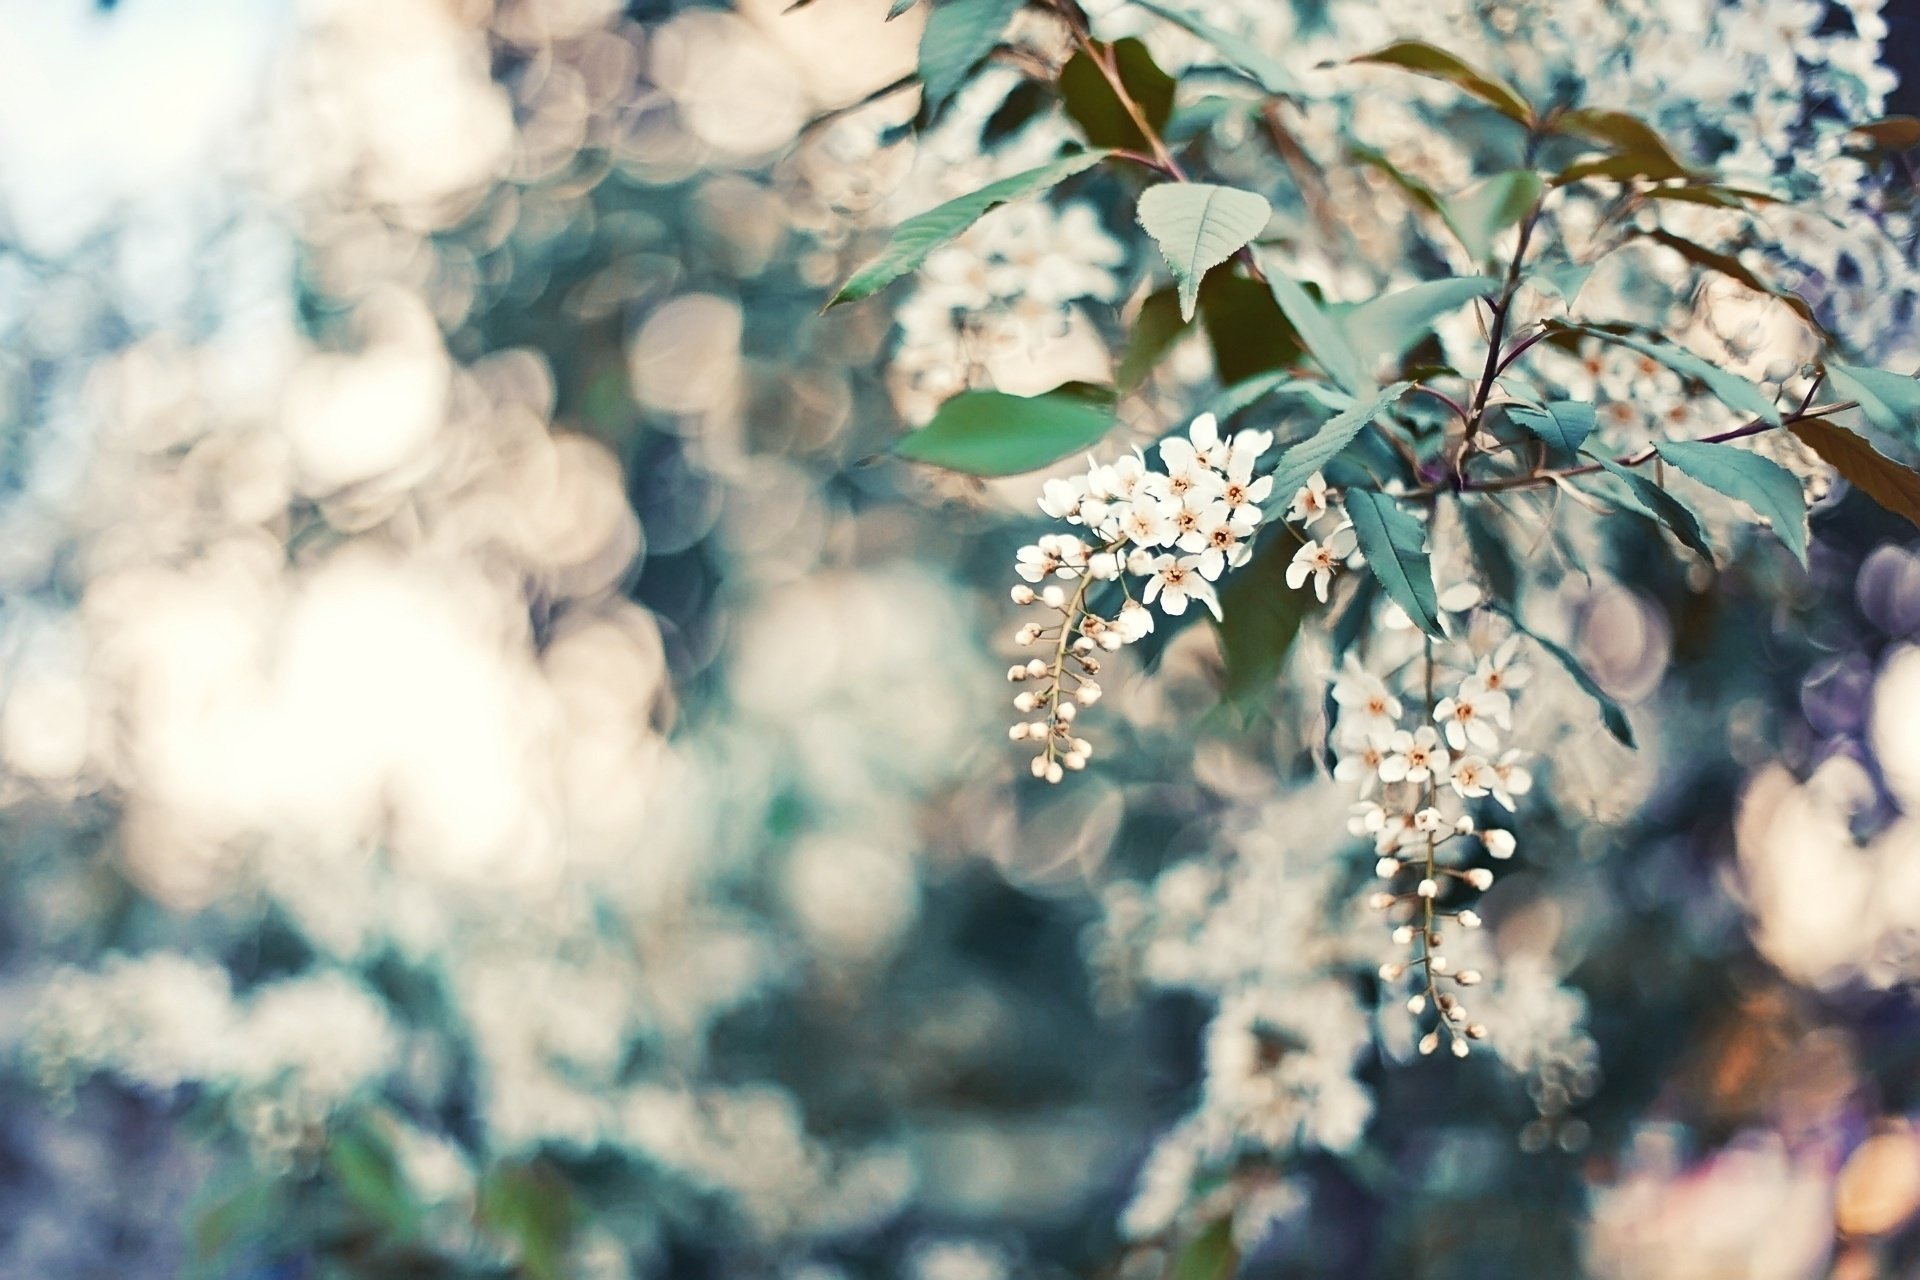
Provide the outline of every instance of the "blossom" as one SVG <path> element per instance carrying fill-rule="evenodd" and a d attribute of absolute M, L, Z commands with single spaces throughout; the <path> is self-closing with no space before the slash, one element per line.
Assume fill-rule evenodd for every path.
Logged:
<path fill-rule="evenodd" d="M 1178 533 L 1177 522 L 1183 508 L 1178 502 L 1141 495 L 1126 505 L 1118 524 L 1118 533 L 1137 546 L 1144 549 L 1172 545 Z"/>
<path fill-rule="evenodd" d="M 1315 594 L 1322 603 L 1328 599 L 1331 579 L 1338 568 L 1352 552 L 1356 543 L 1351 528 L 1342 526 L 1323 543 L 1315 540 L 1306 541 L 1296 552 L 1286 572 L 1286 582 L 1290 589 L 1299 589 L 1310 575 L 1313 579 Z"/>
<path fill-rule="evenodd" d="M 1490 765 L 1483 757 L 1476 755 L 1467 755 L 1454 762 L 1449 781 L 1455 792 L 1464 798 L 1478 798 L 1488 795 L 1497 780 Z"/>
<path fill-rule="evenodd" d="M 1342 671 L 1333 684 L 1332 695 L 1343 714 L 1342 726 L 1350 726 L 1356 734 L 1365 737 L 1389 734 L 1397 728 L 1403 706 L 1378 677 L 1364 671 L 1350 653 Z"/>
<path fill-rule="evenodd" d="M 1292 522 L 1309 525 L 1330 513 L 1331 501 L 1323 473 L 1316 471 L 1309 478 L 1306 484 L 1293 495 L 1287 518 Z"/>
<path fill-rule="evenodd" d="M 1225 463 L 1227 451 L 1219 434 L 1217 420 L 1213 413 L 1202 413 L 1191 423 L 1188 436 L 1171 435 L 1162 440 L 1157 448 L 1170 476 L 1211 472 Z"/>
<path fill-rule="evenodd" d="M 1465 750 L 1469 744 L 1489 751 L 1499 748 L 1499 739 L 1494 727 L 1495 722 L 1504 727 L 1511 727 L 1510 700 L 1503 693 L 1475 692 L 1463 685 L 1455 696 L 1442 699 L 1434 708 L 1433 719 L 1444 726 L 1448 743 L 1456 750 Z"/>
<path fill-rule="evenodd" d="M 1389 741 L 1390 752 L 1381 760 L 1380 775 L 1383 781 L 1425 783 L 1431 779 L 1437 782 L 1446 781 L 1450 767 L 1448 756 L 1441 744 L 1439 733 L 1431 725 L 1422 725 L 1416 731 L 1398 730 Z"/>
<path fill-rule="evenodd" d="M 1339 781 L 1356 781 L 1360 784 L 1358 794 L 1364 798 L 1370 795 L 1379 776 L 1379 772 L 1387 752 L 1380 736 L 1369 736 L 1354 750 L 1339 757 L 1332 774 Z"/>
<path fill-rule="evenodd" d="M 1209 581 L 1217 580 L 1227 567 L 1240 567 L 1251 557 L 1251 550 L 1246 541 L 1258 527 L 1258 515 L 1243 509 L 1236 510 L 1224 501 L 1215 501 L 1197 512 L 1191 525 L 1177 542 L 1182 550 L 1199 554 L 1199 572 Z"/>
<path fill-rule="evenodd" d="M 1174 616 L 1184 614 L 1190 600 L 1197 599 L 1207 607 L 1217 620 L 1223 617 L 1213 588 L 1200 573 L 1200 557 L 1193 555 L 1176 557 L 1170 554 L 1163 554 L 1155 560 L 1151 577 L 1146 585 L 1144 596 L 1147 603 L 1153 603 L 1157 597 L 1163 611 Z"/>
<path fill-rule="evenodd" d="M 1495 780 L 1490 787 L 1494 799 L 1511 813 L 1516 808 L 1514 797 L 1526 794 L 1532 787 L 1532 775 L 1521 763 L 1525 753 L 1517 750 L 1508 750 L 1492 767 Z"/>
<path fill-rule="evenodd" d="M 1521 638 L 1519 634 L 1508 637 L 1493 655 L 1481 658 L 1474 671 L 1462 685 L 1463 692 L 1503 693 L 1523 687 L 1531 677 L 1531 669 L 1516 661 Z"/>

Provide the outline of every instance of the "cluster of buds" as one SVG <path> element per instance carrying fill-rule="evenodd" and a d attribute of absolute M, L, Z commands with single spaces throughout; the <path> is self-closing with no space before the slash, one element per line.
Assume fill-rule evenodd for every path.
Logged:
<path fill-rule="evenodd" d="M 1163 470 L 1151 469 L 1144 453 L 1127 454 L 1110 464 L 1091 463 L 1085 475 L 1047 481 L 1039 506 L 1048 515 L 1084 529 L 1088 534 L 1050 534 L 1018 550 L 1015 567 L 1022 581 L 1011 589 L 1014 604 L 1046 611 L 1045 621 L 1023 623 L 1014 636 L 1016 646 L 1041 649 L 1043 654 L 1009 667 L 1008 681 L 1020 686 L 1012 702 L 1021 719 L 1009 728 L 1011 740 L 1035 745 L 1033 776 L 1053 783 L 1086 766 L 1093 747 L 1074 727 L 1078 713 L 1098 700 L 1101 657 L 1154 631 L 1155 610 L 1178 617 L 1196 600 L 1218 619 L 1222 614 L 1213 583 L 1248 560 L 1272 481 L 1253 472 L 1272 444 L 1271 432 L 1254 431 L 1223 438 L 1212 414 L 1197 417 L 1185 434 L 1168 435 L 1155 449 Z M 1095 607 L 1088 597 L 1103 584 L 1112 584 L 1118 607 Z"/>

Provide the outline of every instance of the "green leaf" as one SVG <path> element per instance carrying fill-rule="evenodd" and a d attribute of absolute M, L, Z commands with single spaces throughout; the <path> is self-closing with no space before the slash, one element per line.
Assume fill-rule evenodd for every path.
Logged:
<path fill-rule="evenodd" d="M 1342 388 L 1357 396 L 1365 394 L 1373 385 L 1357 355 L 1338 326 L 1300 285 L 1283 273 L 1267 267 L 1268 288 L 1281 311 L 1297 332 L 1306 348 Z"/>
<path fill-rule="evenodd" d="M 1920 380 L 1883 370 L 1828 362 L 1825 366 L 1826 378 L 1841 395 L 1857 402 L 1863 412 L 1874 426 L 1902 440 L 1913 441 L 1920 426 Z"/>
<path fill-rule="evenodd" d="M 1189 324 L 1180 314 L 1179 300 L 1172 289 L 1161 289 L 1148 296 L 1144 301 L 1128 335 L 1127 344 L 1116 375 L 1119 391 L 1127 393 L 1140 387 L 1173 347 L 1189 330 Z"/>
<path fill-rule="evenodd" d="M 1533 642 L 1558 662 L 1580 689 L 1598 704 L 1604 725 L 1614 737 L 1629 749 L 1637 749 L 1637 743 L 1631 726 L 1623 710 L 1615 700 L 1603 690 L 1571 652 L 1525 627 L 1509 612 L 1508 617 L 1521 632 L 1529 636 Z"/>
<path fill-rule="evenodd" d="M 1593 270 L 1595 264 L 1577 264 L 1570 262 L 1550 267 L 1540 267 L 1528 273 L 1526 278 L 1538 287 L 1561 297 L 1570 310 Z"/>
<path fill-rule="evenodd" d="M 1574 135 L 1605 144 L 1618 155 L 1640 159 L 1651 177 L 1673 177 L 1686 175 L 1686 166 L 1676 157 L 1655 129 L 1643 121 L 1627 113 L 1607 109 L 1585 108 L 1564 112 L 1553 121 L 1556 131 Z"/>
<path fill-rule="evenodd" d="M 1013 86 L 1002 101 L 981 127 L 980 140 L 982 148 L 991 150 L 1033 121 L 1041 112 L 1049 107 L 1054 97 L 1053 87 L 1044 81 L 1023 79 Z"/>
<path fill-rule="evenodd" d="M 1391 598 L 1425 634 L 1442 637 L 1435 589 L 1425 546 L 1425 524 L 1402 508 L 1397 499 L 1371 490 L 1347 489 L 1344 503 L 1358 543 L 1373 575 Z"/>
<path fill-rule="evenodd" d="M 1058 85 L 1066 113 L 1083 131 L 1093 146 L 1147 151 L 1151 144 L 1102 71 L 1084 49 L 1075 53 L 1061 70 Z M 1112 57 L 1126 92 L 1156 133 L 1163 132 L 1173 111 L 1175 80 L 1159 67 L 1144 44 L 1135 38 L 1126 38 L 1109 45 L 1096 42 L 1094 48 Z"/>
<path fill-rule="evenodd" d="M 1291 446 L 1281 454 L 1273 473 L 1273 490 L 1268 500 L 1269 514 L 1285 510 L 1297 490 L 1345 449 L 1366 427 L 1389 409 L 1411 384 L 1400 381 L 1377 393 L 1371 400 L 1355 404 L 1327 421 L 1311 436 Z"/>
<path fill-rule="evenodd" d="M 919 0 L 893 0 L 885 17 L 885 21 L 891 21 L 905 14 L 916 4 Z"/>
<path fill-rule="evenodd" d="M 1776 405 L 1753 383 L 1719 368 L 1683 349 L 1669 345 L 1652 343 L 1630 336 L 1591 326 L 1568 326 L 1598 339 L 1628 348 L 1657 361 L 1683 376 L 1705 385 L 1709 391 L 1729 406 L 1774 425 L 1780 424 L 1781 415 Z"/>
<path fill-rule="evenodd" d="M 1895 115 L 1853 126 L 1848 132 L 1862 135 L 1880 149 L 1892 152 L 1902 152 L 1920 145 L 1920 119 L 1907 115 Z"/>
<path fill-rule="evenodd" d="M 893 452 L 906 458 L 977 476 L 1006 476 L 1035 470 L 1094 444 L 1115 424 L 1113 389 L 1069 384 L 1039 396 L 1026 397 L 995 391 L 965 391 L 944 402 L 928 424 L 896 441 Z"/>
<path fill-rule="evenodd" d="M 1287 590 L 1284 578 L 1295 545 L 1289 538 L 1268 538 L 1247 566 L 1231 575 L 1220 592 L 1224 620 L 1217 624 L 1224 670 L 1222 702 L 1239 713 L 1244 725 L 1269 695 L 1306 615 L 1318 606 L 1313 592 Z"/>
<path fill-rule="evenodd" d="M 918 70 L 923 86 L 924 109 L 930 114 L 938 109 L 959 89 L 973 69 L 991 53 L 1024 0 L 943 0 L 932 9 L 923 32 L 918 51 Z"/>
<path fill-rule="evenodd" d="M 896 227 L 882 252 L 855 271 L 828 301 L 827 307 L 867 298 L 904 274 L 916 269 L 931 251 L 959 236 L 983 215 L 1001 204 L 1043 191 L 1099 163 L 1108 153 L 1101 150 L 1075 153 L 993 183 L 909 219 Z"/>
<path fill-rule="evenodd" d="M 1577 455 L 1595 426 L 1595 409 L 1592 404 L 1572 401 L 1555 401 L 1540 407 L 1511 403 L 1504 406 L 1507 417 L 1551 446 L 1570 455 Z"/>
<path fill-rule="evenodd" d="M 1682 543 L 1712 564 L 1713 553 L 1696 516 L 1684 503 L 1646 477 L 1608 458 L 1588 452 L 1588 456 L 1627 487 L 1632 505 L 1648 517 L 1670 529 Z"/>
<path fill-rule="evenodd" d="M 1865 439 L 1846 429 L 1819 419 L 1804 419 L 1790 424 L 1790 431 L 1844 477 L 1851 485 L 1865 493 L 1882 507 L 1920 527 L 1920 474 L 1882 455 Z"/>
<path fill-rule="evenodd" d="M 1454 197 L 1448 204 L 1449 222 L 1475 263 L 1484 263 L 1491 257 L 1495 236 L 1525 217 L 1544 192 L 1545 185 L 1538 175 L 1528 170 L 1511 170 L 1494 176 Z"/>
<path fill-rule="evenodd" d="M 1213 354 L 1218 378 L 1223 385 L 1235 384 L 1258 374 L 1295 367 L 1305 354 L 1297 331 L 1280 309 L 1270 289 L 1261 282 L 1234 272 L 1214 271 L 1203 280 L 1199 293 L 1199 317 Z"/>
<path fill-rule="evenodd" d="M 1353 398 L 1321 381 L 1304 379 L 1285 371 L 1272 371 L 1229 385 L 1208 403 L 1207 410 L 1223 420 L 1269 396 L 1292 395 L 1312 399 L 1332 413 L 1342 412 L 1353 404 Z"/>
<path fill-rule="evenodd" d="M 1155 241 L 1178 282 L 1182 319 L 1193 319 L 1200 281 L 1207 271 L 1229 259 L 1264 229 L 1271 215 L 1271 204 L 1257 193 L 1211 184 L 1168 182 L 1148 188 L 1138 200 L 1137 220 Z"/>
<path fill-rule="evenodd" d="M 1186 1243 L 1172 1261 L 1169 1280 L 1232 1280 L 1239 1264 L 1239 1256 L 1233 1237 L 1231 1216 L 1214 1220 Z"/>
<path fill-rule="evenodd" d="M 1476 298 L 1499 291 L 1499 282 L 1487 277 L 1461 277 L 1430 281 L 1362 303 L 1338 318 L 1337 322 L 1364 368 L 1371 369 L 1383 360 L 1396 361 L 1431 333 L 1434 322 Z"/>
<path fill-rule="evenodd" d="M 1481 508 L 1463 501 L 1459 505 L 1459 515 L 1472 557 L 1495 600 L 1509 603 L 1517 601 L 1521 582 L 1519 564 L 1511 547 L 1493 526 L 1492 508 Z"/>
<path fill-rule="evenodd" d="M 1348 154 L 1355 161 L 1373 168 L 1382 173 L 1397 186 L 1419 207 L 1445 218 L 1447 215 L 1442 198 L 1429 186 L 1422 181 L 1407 174 L 1393 163 L 1383 152 L 1361 145 L 1351 145 Z"/>
<path fill-rule="evenodd" d="M 1524 124 L 1532 120 L 1532 110 L 1520 93 L 1509 84 L 1475 68 L 1456 56 L 1425 42 L 1408 40 L 1398 42 L 1356 58 L 1355 62 L 1395 66 L 1426 76 L 1446 81 L 1492 106 L 1506 116 Z"/>
<path fill-rule="evenodd" d="M 369 1128 L 357 1126 L 336 1132 L 327 1143 L 326 1160 L 344 1193 L 374 1220 L 395 1234 L 407 1235 L 418 1225 L 422 1211 L 414 1199 L 389 1145 Z"/>
<path fill-rule="evenodd" d="M 1268 94 L 1278 96 L 1294 93 L 1298 87 L 1289 71 L 1277 60 L 1261 52 L 1250 37 L 1235 35 L 1191 13 L 1151 0 L 1133 0 L 1139 6 L 1180 27 L 1209 45 L 1224 58 L 1229 66 L 1250 78 Z"/>
<path fill-rule="evenodd" d="M 562 1280 L 565 1259 L 580 1213 L 562 1176 L 544 1163 L 502 1164 L 486 1172 L 476 1192 L 475 1223 L 491 1234 L 511 1241 L 518 1255 L 519 1269 L 532 1280 Z"/>
<path fill-rule="evenodd" d="M 1694 264 L 1727 276 L 1755 291 L 1779 299 L 1818 332 L 1824 334 L 1825 330 L 1806 301 L 1788 289 L 1764 281 L 1731 254 L 1715 251 L 1662 229 L 1657 228 L 1640 234 L 1678 252 Z"/>
<path fill-rule="evenodd" d="M 1692 478 L 1751 507 L 1769 523 L 1773 531 L 1801 563 L 1806 566 L 1808 535 L 1804 487 L 1794 474 L 1772 460 L 1730 444 L 1695 441 L 1666 441 L 1655 445 L 1658 456 Z"/>
<path fill-rule="evenodd" d="M 1781 203 L 1780 198 L 1767 192 L 1735 187 L 1722 183 L 1692 182 L 1687 184 L 1658 186 L 1641 191 L 1638 196 L 1645 200 L 1670 200 L 1733 209 L 1744 209 L 1750 204 L 1768 204 Z"/>

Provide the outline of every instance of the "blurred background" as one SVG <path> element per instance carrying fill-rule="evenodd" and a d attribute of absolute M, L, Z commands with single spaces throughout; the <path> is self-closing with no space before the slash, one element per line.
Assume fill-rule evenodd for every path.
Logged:
<path fill-rule="evenodd" d="M 1344 798 L 1307 764 L 1318 673 L 1281 686 L 1264 713 L 1222 724 L 1212 635 L 1190 627 L 1116 683 L 1102 758 L 1068 788 L 1034 789 L 1003 735 L 1010 553 L 1031 535 L 1038 480 L 968 483 L 882 456 L 953 390 L 1111 380 L 1117 327 L 1150 272 L 1112 199 L 1012 209 L 888 299 L 819 315 L 824 296 L 900 217 L 1046 156 L 1073 133 L 1013 65 L 992 68 L 925 134 L 907 131 L 923 6 L 886 23 L 887 0 L 738 0 L 0 0 L 0 1276 L 1001 1278 L 1231 1273 L 1180 1243 L 1222 1223 L 1248 1276 L 1866 1277 L 1920 1274 L 1920 1119 L 1920 554 L 1911 529 L 1835 490 L 1810 579 L 1696 584 L 1669 564 L 1604 572 L 1565 611 L 1583 653 L 1650 742 L 1631 761 L 1591 735 L 1555 746 L 1526 866 L 1489 910 L 1504 976 L 1492 1008 L 1500 1059 L 1414 1063 L 1363 981 L 1381 941 L 1349 908 L 1372 863 L 1346 836 Z M 1624 96 L 1682 82 L 1702 60 L 1744 70 L 1674 94 L 1669 129 L 1757 164 L 1807 151 L 1826 111 L 1868 115 L 1920 106 L 1920 16 L 1897 4 L 1703 0 L 1666 6 L 1219 0 L 1208 12 L 1307 69 L 1406 33 L 1447 32 L 1501 62 L 1591 54 L 1580 73 Z M 1802 273 L 1893 368 L 1914 365 L 1909 174 L 1827 169 L 1842 206 L 1872 188 L 1876 247 Z M 1154 437 L 1231 370 L 1188 342 L 1125 410 L 1129 439 Z M 1342 91 L 1326 110 L 1419 161 L 1436 96 L 1402 86 L 1407 105 Z M 1360 250 L 1399 243 L 1381 186 L 1334 189 Z M 1149 38 L 1166 66 L 1191 63 L 1198 46 L 1161 26 Z M 1147 34 L 1147 14 L 1091 5 L 1108 35 Z"/>

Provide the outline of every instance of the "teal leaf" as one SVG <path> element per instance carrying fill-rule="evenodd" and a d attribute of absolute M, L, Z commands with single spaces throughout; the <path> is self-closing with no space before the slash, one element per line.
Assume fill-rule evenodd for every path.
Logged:
<path fill-rule="evenodd" d="M 1446 205 L 1448 221 L 1475 263 L 1485 263 L 1492 256 L 1494 239 L 1501 232 L 1523 219 L 1545 191 L 1545 185 L 1538 175 L 1528 170 L 1513 170 L 1496 175 L 1452 198 Z"/>
<path fill-rule="evenodd" d="M 1081 129 L 1093 146 L 1146 151 L 1151 144 L 1128 106 L 1115 91 L 1104 70 L 1085 49 L 1075 53 L 1059 73 L 1058 86 L 1065 112 Z M 1128 37 L 1104 46 L 1096 42 L 1094 49 L 1112 59 L 1127 96 L 1157 134 L 1164 131 L 1173 113 L 1176 81 L 1156 64 L 1149 50 L 1140 40 Z"/>
<path fill-rule="evenodd" d="M 1271 396 L 1291 395 L 1312 399 L 1330 412 L 1339 413 L 1354 404 L 1352 397 L 1320 381 L 1303 379 L 1285 371 L 1274 371 L 1255 376 L 1227 387 L 1208 403 L 1207 410 L 1223 420 Z"/>
<path fill-rule="evenodd" d="M 973 69 L 991 53 L 1024 0 L 946 0 L 934 6 L 923 30 L 918 53 L 918 71 L 922 83 L 925 108 L 929 113 L 937 110 L 959 89 Z"/>
<path fill-rule="evenodd" d="M 1780 409 L 1756 386 L 1747 380 L 1720 368 L 1679 347 L 1649 342 L 1630 336 L 1592 327 L 1575 326 L 1579 331 L 1604 341 L 1625 347 L 1653 359 L 1685 377 L 1705 385 L 1709 391 L 1729 406 L 1773 425 L 1781 423 Z"/>
<path fill-rule="evenodd" d="M 1515 627 L 1531 638 L 1534 643 L 1560 664 L 1578 687 L 1598 705 L 1605 726 L 1614 738 L 1630 749 L 1638 749 L 1635 735 L 1623 709 L 1595 680 L 1570 651 L 1526 628 L 1513 615 L 1507 614 Z"/>
<path fill-rule="evenodd" d="M 1505 412 L 1510 419 L 1551 446 L 1569 455 L 1577 455 L 1595 426 L 1595 407 L 1589 403 L 1566 401 L 1555 401 L 1539 407 L 1515 403 L 1505 405 Z"/>
<path fill-rule="evenodd" d="M 1883 370 L 1828 362 L 1825 366 L 1826 378 L 1840 394 L 1857 402 L 1863 412 L 1874 426 L 1902 440 L 1914 441 L 1920 424 L 1920 380 Z"/>
<path fill-rule="evenodd" d="M 1459 514 L 1473 560 L 1495 600 L 1510 603 L 1518 599 L 1521 579 L 1519 563 L 1511 547 L 1495 527 L 1493 522 L 1494 508 L 1478 507 L 1463 501 L 1460 505 Z"/>
<path fill-rule="evenodd" d="M 977 476 L 1006 476 L 1035 470 L 1094 444 L 1115 424 L 1113 389 L 1069 384 L 1042 395 L 1026 397 L 995 391 L 966 391 L 946 400 L 927 425 L 899 439 L 893 452 L 905 458 Z"/>
<path fill-rule="evenodd" d="M 1199 320 L 1212 353 L 1217 374 L 1222 385 L 1230 385 L 1267 372 L 1295 369 L 1306 354 L 1296 330 L 1280 309 L 1270 289 L 1260 281 L 1231 269 L 1211 271 L 1201 283 L 1198 298 Z"/>
<path fill-rule="evenodd" d="M 1492 106 L 1503 114 L 1523 124 L 1531 121 L 1532 111 L 1527 102 L 1513 86 L 1472 66 L 1456 56 L 1425 42 L 1409 40 L 1398 42 L 1352 60 L 1356 62 L 1395 66 L 1419 74 L 1446 81 Z"/>
<path fill-rule="evenodd" d="M 1670 529 L 1683 544 L 1712 564 L 1713 553 L 1696 516 L 1684 503 L 1646 477 L 1608 458 L 1589 453 L 1590 457 L 1609 474 L 1620 480 L 1628 490 L 1631 503 L 1645 515 Z"/>
<path fill-rule="evenodd" d="M 1126 348 L 1118 367 L 1116 378 L 1121 393 L 1131 392 L 1140 386 L 1174 346 L 1189 330 L 1188 322 L 1180 316 L 1179 301 L 1172 289 L 1161 289 L 1148 296 L 1144 301 L 1128 335 Z"/>
<path fill-rule="evenodd" d="M 1370 369 L 1382 360 L 1396 361 L 1428 335 L 1435 321 L 1475 299 L 1498 292 L 1499 282 L 1487 277 L 1461 277 L 1430 281 L 1362 303 L 1338 318 L 1338 323 L 1363 367 Z"/>
<path fill-rule="evenodd" d="M 1227 261 L 1264 229 L 1271 215 L 1271 204 L 1259 194 L 1231 187 L 1197 183 L 1166 183 L 1147 188 L 1138 201 L 1137 214 L 1140 224 L 1154 240 L 1178 282 L 1182 319 L 1193 319 L 1200 281 L 1208 270 Z"/>
<path fill-rule="evenodd" d="M 959 236 L 988 211 L 1007 202 L 1043 191 L 1100 162 L 1108 153 L 1101 150 L 1075 153 L 996 182 L 910 218 L 896 227 L 882 252 L 855 271 L 827 302 L 828 307 L 869 297 L 903 274 L 916 269 L 931 251 Z"/>
<path fill-rule="evenodd" d="M 1756 510 L 1802 565 L 1806 566 L 1808 537 L 1806 504 L 1802 481 L 1780 464 L 1734 445 L 1695 441 L 1666 441 L 1655 446 L 1659 456 L 1690 477 Z"/>
<path fill-rule="evenodd" d="M 1374 386 L 1343 332 L 1314 299 L 1298 283 L 1279 271 L 1267 268 L 1268 286 L 1281 311 L 1294 327 L 1307 349 L 1340 386 L 1356 396 L 1364 394 Z"/>
<path fill-rule="evenodd" d="M 1268 94 L 1278 96 L 1294 93 L 1298 87 L 1286 67 L 1277 60 L 1261 52 L 1250 38 L 1235 35 L 1193 14 L 1153 0 L 1133 0 L 1139 6 L 1180 27 L 1209 45 L 1233 68 L 1249 78 Z"/>
<path fill-rule="evenodd" d="M 1878 452 L 1868 441 L 1851 431 L 1823 420 L 1810 418 L 1792 422 L 1791 432 L 1836 470 L 1854 487 L 1864 492 L 1882 507 L 1920 527 L 1920 474 Z"/>
<path fill-rule="evenodd" d="M 893 0 L 885 17 L 887 22 L 906 14 L 919 0 Z"/>
<path fill-rule="evenodd" d="M 1224 671 L 1222 700 L 1247 723 L 1269 694 L 1306 616 L 1319 606 L 1313 592 L 1287 590 L 1284 577 L 1295 545 L 1289 538 L 1268 538 L 1249 564 L 1232 575 L 1220 591 L 1223 620 L 1217 624 Z"/>
<path fill-rule="evenodd" d="M 1594 264 L 1565 263 L 1557 266 L 1539 268 L 1529 273 L 1527 279 L 1541 289 L 1559 296 L 1570 310 L 1594 269 Z"/>
<path fill-rule="evenodd" d="M 1389 409 L 1407 389 L 1410 384 L 1402 382 L 1393 384 L 1376 394 L 1371 400 L 1355 404 L 1327 421 L 1311 436 L 1291 446 L 1280 456 L 1273 474 L 1273 489 L 1268 501 L 1270 513 L 1285 510 L 1295 492 L 1313 475 L 1343 451 L 1366 427 Z"/>
<path fill-rule="evenodd" d="M 1442 637 L 1436 594 L 1425 546 L 1426 529 L 1423 522 L 1405 510 L 1396 498 L 1372 490 L 1350 489 L 1344 494 L 1346 510 L 1367 565 L 1388 595 L 1422 631 L 1431 636 Z"/>

